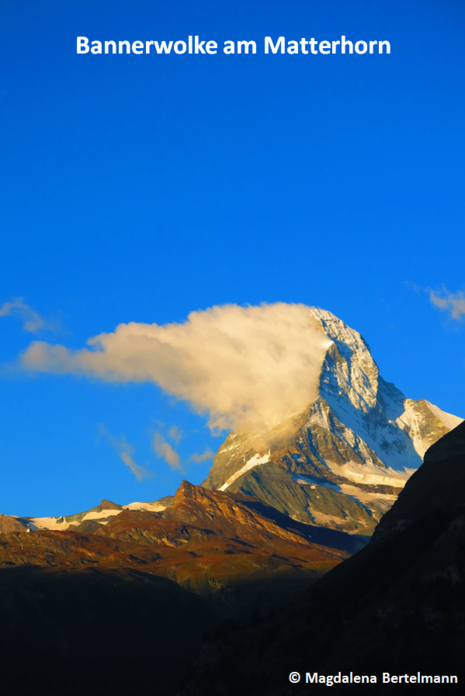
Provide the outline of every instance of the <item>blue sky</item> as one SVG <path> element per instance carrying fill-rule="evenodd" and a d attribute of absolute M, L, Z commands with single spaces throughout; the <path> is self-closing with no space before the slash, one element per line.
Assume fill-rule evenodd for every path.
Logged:
<path fill-rule="evenodd" d="M 426 398 L 446 410 L 465 417 L 464 323 L 432 304 L 426 288 L 456 294 L 465 290 L 463 169 L 465 108 L 463 39 L 465 8 L 459 1 L 358 0 L 223 2 L 83 0 L 4 0 L 0 9 L 1 103 L 0 306 L 18 296 L 47 322 L 37 335 L 24 331 L 18 316 L 0 316 L 0 362 L 10 365 L 36 338 L 80 349 L 88 338 L 127 322 L 184 322 L 189 312 L 227 303 L 299 302 L 331 310 L 367 338 L 384 377 L 413 398 Z M 222 440 L 211 436 L 205 418 L 149 383 L 116 385 L 73 375 L 27 374 L 3 370 L 0 376 L 1 442 L 0 511 L 7 514 L 68 514 L 94 506 L 104 497 L 123 503 L 154 499 L 173 492 L 183 477 L 200 484 L 211 462 L 193 463 L 191 454 L 217 448 Z M 213 40 L 256 40 L 259 51 L 253 56 L 102 56 L 76 55 L 76 35 L 101 40 L 185 40 L 190 34 Z M 393 52 L 388 56 L 262 55 L 263 36 L 338 40 L 342 34 L 353 40 L 390 40 Z M 173 469 L 153 452 L 152 439 L 157 431 L 178 450 L 183 471 Z M 136 462 L 154 475 L 139 482 L 120 457 L 123 435 Z M 168 431 L 174 426 L 184 432 L 180 440 L 169 440 Z"/>

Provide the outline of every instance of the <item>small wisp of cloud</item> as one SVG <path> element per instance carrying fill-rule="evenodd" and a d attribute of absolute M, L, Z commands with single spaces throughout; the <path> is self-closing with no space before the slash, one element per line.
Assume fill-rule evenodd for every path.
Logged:
<path fill-rule="evenodd" d="M 174 449 L 164 438 L 160 433 L 155 433 L 153 440 L 153 448 L 156 455 L 160 458 L 164 459 L 173 470 L 178 470 L 182 472 L 183 470 L 178 453 Z"/>
<path fill-rule="evenodd" d="M 174 425 L 169 429 L 168 433 L 168 437 L 174 441 L 177 447 L 179 443 L 183 436 L 183 432 L 178 426 Z"/>
<path fill-rule="evenodd" d="M 125 436 L 123 435 L 118 438 L 108 431 L 106 427 L 102 424 L 98 424 L 98 429 L 99 439 L 104 438 L 118 454 L 118 455 L 125 465 L 128 466 L 139 482 L 145 479 L 152 478 L 154 474 L 143 467 L 139 465 L 134 461 L 133 456 L 135 449 L 131 444 L 127 442 Z"/>
<path fill-rule="evenodd" d="M 194 453 L 190 458 L 190 459 L 196 463 L 202 463 L 209 460 L 214 458 L 215 455 L 213 451 L 209 448 L 208 448 L 201 454 Z"/>
<path fill-rule="evenodd" d="M 451 293 L 444 287 L 440 294 L 432 290 L 428 290 L 431 303 L 441 310 L 448 312 L 451 318 L 455 320 L 459 320 L 465 316 L 465 296 L 463 292 Z"/>
<path fill-rule="evenodd" d="M 56 331 L 60 328 L 57 321 L 52 321 L 44 318 L 38 313 L 25 303 L 24 298 L 18 297 L 4 303 L 0 308 L 0 317 L 12 316 L 22 322 L 24 331 L 31 333 L 38 333 L 43 330 Z"/>
<path fill-rule="evenodd" d="M 459 291 L 455 294 L 448 291 L 444 285 L 440 291 L 433 290 L 430 288 L 424 288 L 419 286 L 415 283 L 407 281 L 405 285 L 418 294 L 423 293 L 427 293 L 432 305 L 441 310 L 448 313 L 451 319 L 458 321 L 465 316 L 465 294 L 463 291 Z"/>

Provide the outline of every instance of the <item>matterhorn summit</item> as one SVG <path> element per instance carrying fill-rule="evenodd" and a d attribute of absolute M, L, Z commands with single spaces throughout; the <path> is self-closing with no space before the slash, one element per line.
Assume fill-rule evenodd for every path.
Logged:
<path fill-rule="evenodd" d="M 266 443 L 253 432 L 231 432 L 216 455 L 210 474 L 204 485 L 209 489 L 250 494 L 300 522 L 361 534 L 371 534 L 380 517 L 392 504 L 410 476 L 421 465 L 423 455 L 432 444 L 462 422 L 461 418 L 444 412 L 424 399 L 417 401 L 408 398 L 396 387 L 382 378 L 368 345 L 360 334 L 328 311 L 311 308 L 310 313 L 329 339 L 319 378 L 319 396 L 299 414 L 293 416 L 291 425 L 276 425 Z"/>

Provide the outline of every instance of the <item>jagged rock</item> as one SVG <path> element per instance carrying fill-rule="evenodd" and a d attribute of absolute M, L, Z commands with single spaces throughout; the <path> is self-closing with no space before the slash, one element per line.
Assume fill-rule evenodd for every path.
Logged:
<path fill-rule="evenodd" d="M 168 519 L 190 524 L 202 529 L 208 529 L 219 535 L 233 539 L 240 539 L 260 548 L 272 549 L 273 545 L 277 548 L 282 541 L 292 544 L 305 544 L 309 542 L 327 549 L 337 549 L 350 553 L 365 545 L 364 541 L 360 540 L 360 545 L 348 535 L 295 522 L 257 499 L 239 493 L 233 494 L 212 491 L 183 481 L 174 498 L 173 505 L 164 512 L 163 516 Z"/>
<path fill-rule="evenodd" d="M 100 505 L 95 508 L 96 511 L 107 510 L 121 510 L 124 508 L 120 505 L 112 502 L 105 499 L 103 499 L 100 504 Z"/>
<path fill-rule="evenodd" d="M 0 514 L 0 533 L 23 532 L 27 532 L 27 525 L 16 518 L 6 515 Z"/>

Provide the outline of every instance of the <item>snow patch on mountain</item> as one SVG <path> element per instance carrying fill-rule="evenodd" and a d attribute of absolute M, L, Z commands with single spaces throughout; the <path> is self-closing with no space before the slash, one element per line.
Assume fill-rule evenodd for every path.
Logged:
<path fill-rule="evenodd" d="M 132 510 L 147 511 L 156 512 L 160 512 L 164 510 L 168 507 L 168 504 L 158 503 L 159 502 L 147 503 L 139 502 L 135 502 L 123 506 L 124 509 Z"/>
<path fill-rule="evenodd" d="M 242 475 L 246 472 L 255 467 L 266 463 L 270 461 L 270 456 L 271 452 L 268 453 L 260 457 L 260 455 L 256 454 L 248 460 L 248 462 L 239 470 L 232 475 L 219 489 L 220 491 L 224 491 L 236 480 Z"/>
<path fill-rule="evenodd" d="M 353 463 L 341 466 L 333 465 L 330 461 L 329 466 L 331 470 L 347 480 L 362 484 L 388 486 L 396 488 L 402 488 L 408 479 L 415 471 L 415 469 L 407 469 L 400 471 L 389 468 L 384 469 L 368 463 L 361 465 Z"/>
<path fill-rule="evenodd" d="M 40 518 L 27 518 L 28 524 L 31 530 L 40 530 L 42 529 L 63 531 L 68 529 L 73 523 L 66 522 L 64 517 L 42 517 Z"/>
<path fill-rule="evenodd" d="M 53 517 L 31 518 L 27 518 L 31 529 L 35 530 L 40 529 L 63 531 L 70 529 L 85 521 L 94 520 L 106 523 L 110 517 L 119 514 L 122 510 L 114 509 L 107 509 L 99 511 L 91 511 L 67 517 Z"/>
<path fill-rule="evenodd" d="M 88 512 L 83 518 L 82 516 L 81 522 L 92 520 L 107 520 L 107 518 L 120 514 L 121 510 L 115 509 L 106 509 L 98 512 L 94 511 Z"/>

